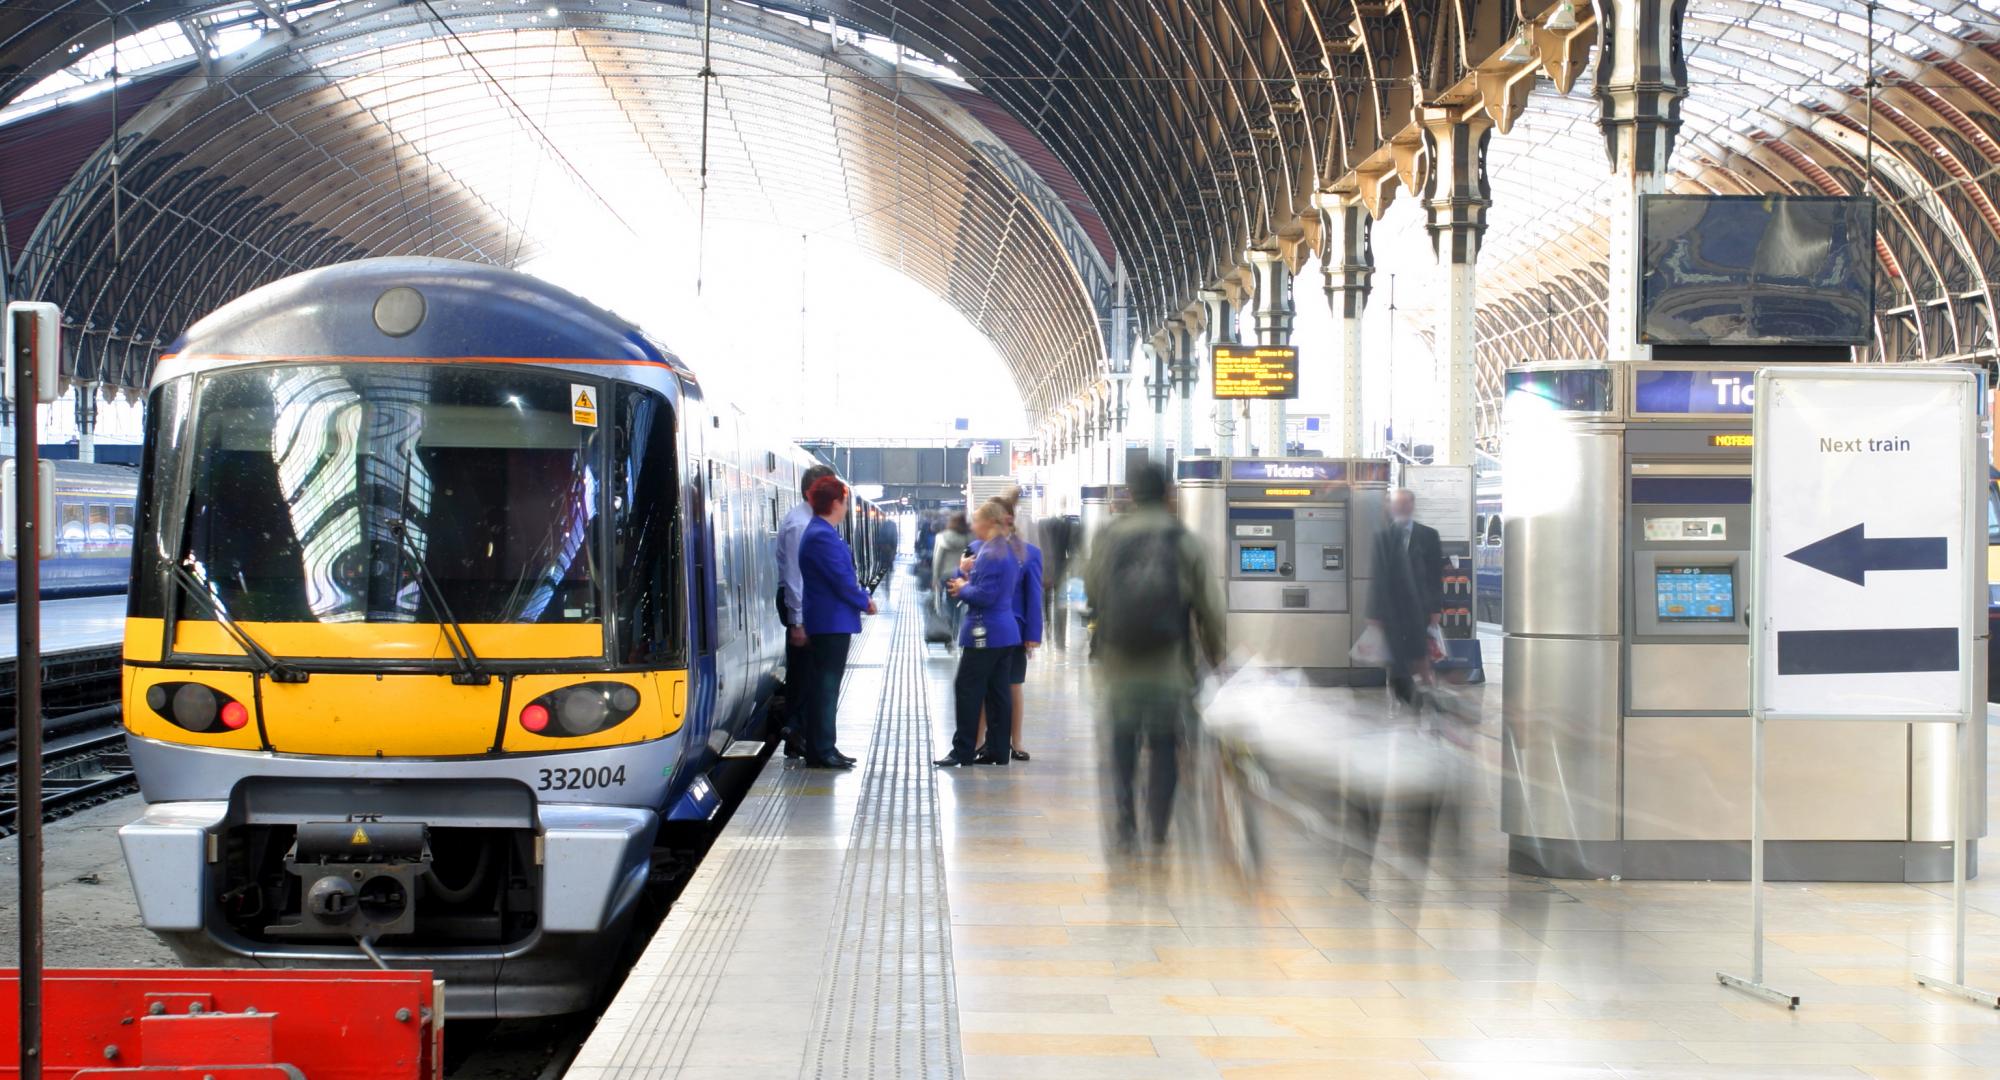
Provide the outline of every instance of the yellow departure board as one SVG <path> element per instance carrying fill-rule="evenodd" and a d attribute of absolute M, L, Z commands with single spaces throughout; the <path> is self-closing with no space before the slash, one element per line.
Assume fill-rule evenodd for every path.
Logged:
<path fill-rule="evenodd" d="M 1296 346 L 1266 346 L 1243 344 L 1216 344 L 1212 350 L 1213 396 L 1217 399 L 1293 399 L 1297 398 L 1298 351 Z"/>

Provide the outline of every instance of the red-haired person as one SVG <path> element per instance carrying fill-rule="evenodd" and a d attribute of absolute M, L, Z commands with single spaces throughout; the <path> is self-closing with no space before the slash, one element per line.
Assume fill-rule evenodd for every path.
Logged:
<path fill-rule="evenodd" d="M 806 495 L 815 516 L 806 529 L 799 546 L 805 631 L 809 641 L 811 690 L 807 697 L 804 748 L 807 766 L 818 768 L 852 768 L 856 760 L 839 752 L 835 740 L 838 699 L 853 634 L 859 632 L 861 614 L 875 615 L 876 604 L 858 584 L 853 553 L 834 523 L 844 520 L 850 498 L 846 484 L 829 475 L 813 482 Z"/>

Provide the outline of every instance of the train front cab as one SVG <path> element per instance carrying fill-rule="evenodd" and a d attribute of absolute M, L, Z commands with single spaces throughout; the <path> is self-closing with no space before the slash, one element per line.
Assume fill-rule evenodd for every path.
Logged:
<path fill-rule="evenodd" d="M 704 775 L 753 696 L 750 599 L 766 590 L 742 522 L 751 505 L 733 449 L 726 468 L 674 422 L 682 388 L 669 368 L 457 362 L 241 363 L 183 357 L 165 362 L 151 404 L 125 655 L 124 716 L 148 809 L 121 834 L 145 923 L 196 964 L 364 967 L 370 948 L 396 966 L 430 967 L 446 980 L 452 1016 L 535 1015 L 586 1006 L 647 881 L 661 816 L 713 814 L 717 801 Z M 586 424 L 573 399 L 588 386 L 597 409 Z"/>

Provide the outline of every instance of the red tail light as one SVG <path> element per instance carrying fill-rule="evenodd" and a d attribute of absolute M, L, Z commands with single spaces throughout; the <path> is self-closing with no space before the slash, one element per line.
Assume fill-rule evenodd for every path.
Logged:
<path fill-rule="evenodd" d="M 550 715 L 546 707 L 538 703 L 531 703 L 522 709 L 520 715 L 520 724 L 525 730 L 538 733 L 546 729 L 549 723 Z"/>

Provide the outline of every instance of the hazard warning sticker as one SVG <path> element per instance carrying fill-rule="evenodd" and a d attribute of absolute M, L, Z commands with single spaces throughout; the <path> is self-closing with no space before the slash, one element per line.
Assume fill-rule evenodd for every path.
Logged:
<path fill-rule="evenodd" d="M 573 424 L 595 428 L 598 424 L 598 408 L 593 387 L 583 384 L 571 384 L 570 391 Z"/>

